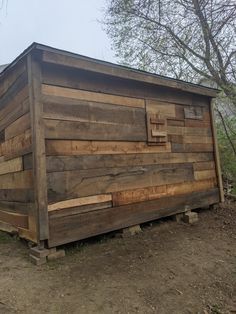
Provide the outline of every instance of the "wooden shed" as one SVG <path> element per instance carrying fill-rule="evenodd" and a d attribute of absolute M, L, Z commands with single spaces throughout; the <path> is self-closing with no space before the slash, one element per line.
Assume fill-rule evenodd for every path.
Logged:
<path fill-rule="evenodd" d="M 101 61 L 34 43 L 3 71 L 0 77 L 0 230 L 16 231 L 20 236 L 50 248 L 74 241 L 205 206 L 217 203 L 223 200 L 223 194 L 214 123 L 212 99 L 216 96 L 217 90 L 204 87 Z"/>

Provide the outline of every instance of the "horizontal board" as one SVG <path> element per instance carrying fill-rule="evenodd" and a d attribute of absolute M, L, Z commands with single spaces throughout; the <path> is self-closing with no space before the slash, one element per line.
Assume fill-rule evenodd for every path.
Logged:
<path fill-rule="evenodd" d="M 19 92 L 14 99 L 11 99 L 11 101 L 6 107 L 1 110 L 0 111 L 0 128 L 1 132 L 3 130 L 20 117 L 29 111 L 28 87 L 27 86 Z"/>
<path fill-rule="evenodd" d="M 72 199 L 51 204 L 48 205 L 48 211 L 52 211 L 57 210 L 68 208 L 81 206 L 85 205 L 89 205 L 99 203 L 108 202 L 112 200 L 112 198 L 111 194 L 106 194 L 102 195 L 95 195 L 87 197 Z"/>
<path fill-rule="evenodd" d="M 29 212 L 34 209 L 35 205 L 34 203 L 25 203 L 21 202 L 7 201 L 0 201 L 0 210 L 16 213 L 25 214 L 23 215 L 28 215 Z"/>
<path fill-rule="evenodd" d="M 2 97 L 4 93 L 6 93 L 8 90 L 15 82 L 26 70 L 26 65 L 25 61 L 20 60 L 18 63 L 14 68 L 15 69 L 8 70 L 8 73 L 7 73 L 3 76 L 0 78 L 0 97 Z"/>
<path fill-rule="evenodd" d="M 129 166 L 147 165 L 156 164 L 178 163 L 205 162 L 214 160 L 213 153 L 184 153 L 186 154 L 178 153 L 154 153 L 144 154 L 140 153 L 138 154 L 131 154 L 91 155 L 67 156 L 47 156 L 46 158 L 47 172 L 56 172 L 61 171 L 80 170 L 102 168 L 120 167 Z M 28 169 L 32 168 L 32 159 L 28 154 L 29 158 L 24 163 L 24 169 Z"/>
<path fill-rule="evenodd" d="M 23 165 L 22 158 L 20 157 L 6 161 L 0 162 L 0 175 L 8 173 L 22 171 L 23 169 Z"/>
<path fill-rule="evenodd" d="M 190 119 L 203 120 L 203 109 L 201 107 L 195 106 L 189 106 L 184 108 L 184 113 L 185 119 Z"/>
<path fill-rule="evenodd" d="M 185 122 L 184 120 L 174 119 L 167 119 L 167 125 L 170 126 L 178 126 L 183 127 L 185 126 Z"/>
<path fill-rule="evenodd" d="M 78 214 L 92 212 L 100 210 L 107 208 L 111 208 L 112 206 L 112 202 L 110 201 L 106 201 L 108 202 L 97 203 L 85 205 L 83 205 L 76 207 L 66 208 L 58 210 L 50 211 L 49 212 L 49 217 L 56 218 L 62 217 L 66 217 L 72 215 L 76 215 Z"/>
<path fill-rule="evenodd" d="M 23 133 L 25 131 L 30 128 L 30 113 L 27 113 L 25 114 L 16 120 L 5 129 L 5 139 L 7 140 L 16 136 Z"/>
<path fill-rule="evenodd" d="M 146 141 L 147 137 L 145 126 L 145 121 L 141 124 L 119 125 L 121 124 L 108 124 L 97 122 L 64 121 L 60 120 L 56 120 L 44 119 L 45 131 L 45 139 L 69 139 L 92 140 L 97 140 L 120 141 Z"/>
<path fill-rule="evenodd" d="M 204 180 L 210 178 L 215 178 L 216 176 L 216 170 L 203 170 L 201 171 L 194 171 L 194 176 L 195 180 Z"/>
<path fill-rule="evenodd" d="M 0 200 L 3 201 L 24 202 L 22 203 L 33 202 L 34 200 L 34 193 L 33 186 L 30 187 L 32 188 L 26 189 L 22 189 L 18 188 L 14 189 L 0 189 Z"/>
<path fill-rule="evenodd" d="M 181 153 L 190 152 L 213 152 L 214 148 L 213 149 L 213 144 L 209 143 L 210 144 L 204 144 L 206 143 L 201 144 L 197 143 L 193 144 L 187 143 L 189 144 L 173 143 L 171 144 L 172 150 L 172 152 L 183 152 Z"/>
<path fill-rule="evenodd" d="M 73 99 L 63 97 L 51 96 L 43 96 L 42 100 L 44 104 L 43 105 L 43 117 L 49 119 L 65 120 L 70 121 L 92 122 L 96 122 L 103 123 L 128 125 L 133 124 L 138 124 L 145 125 L 145 110 L 142 108 L 138 108 L 128 107 L 90 101 Z"/>
<path fill-rule="evenodd" d="M 16 227 L 26 228 L 27 230 L 28 226 L 28 216 L 26 215 L 10 212 L 0 210 L 0 221 L 1 221 Z"/>
<path fill-rule="evenodd" d="M 213 144 L 213 137 L 205 136 L 186 135 L 184 136 L 183 137 L 183 143 L 201 144 L 202 143 L 209 144 Z"/>
<path fill-rule="evenodd" d="M 210 170 L 215 169 L 215 162 L 213 161 L 204 161 L 200 162 L 195 162 L 193 165 L 193 167 L 195 171 L 200 170 Z"/>
<path fill-rule="evenodd" d="M 33 185 L 33 181 L 32 172 L 31 170 L 25 170 L 27 171 L 22 171 L 13 173 L 5 174 L 0 176 L 0 189 L 31 189 Z"/>
<path fill-rule="evenodd" d="M 194 192 L 187 195 L 179 195 L 168 197 L 164 197 L 159 199 L 137 203 L 134 205 L 131 204 L 110 208 L 75 215 L 59 217 L 49 217 L 49 226 L 50 232 L 49 243 L 49 247 L 55 246 L 86 238 L 119 229 L 157 219 L 163 217 L 173 215 L 185 211 L 185 208 L 189 210 L 211 205 L 219 202 L 219 189 L 212 189 L 207 191 Z"/>
<path fill-rule="evenodd" d="M 64 200 L 72 198 L 81 197 L 99 194 L 104 194 L 128 189 L 145 187 L 155 185 L 159 186 L 169 183 L 177 183 L 185 181 L 193 181 L 193 170 L 191 164 L 167 164 L 165 165 L 153 165 L 117 168 L 105 168 L 86 170 L 59 172 L 55 172 L 47 174 L 48 180 L 48 194 L 49 202 Z"/>
<path fill-rule="evenodd" d="M 139 189 L 135 189 L 123 191 L 112 193 L 113 206 L 121 206 L 121 205 L 134 203 L 156 199 L 167 196 L 191 193 L 195 191 L 199 191 L 211 189 L 216 186 L 216 180 L 212 179 L 200 181 L 185 182 L 177 184 L 168 185 L 160 186 L 153 186 Z"/>
<path fill-rule="evenodd" d="M 99 93 L 76 89 L 60 87 L 56 86 L 43 84 L 42 87 L 42 93 L 45 95 L 58 96 L 71 98 L 76 99 L 91 101 L 99 102 L 123 106 L 127 106 L 141 108 L 145 108 L 145 104 L 144 99 L 134 98 L 130 97 L 120 96 L 109 94 Z"/>
<path fill-rule="evenodd" d="M 1 110 L 6 107 L 6 106 L 12 102 L 17 102 L 18 93 L 22 90 L 24 89 L 24 88 L 27 84 L 27 75 L 26 71 L 22 73 L 10 87 L 2 96 L 0 99 L 0 110 Z"/>
<path fill-rule="evenodd" d="M 174 118 L 176 117 L 175 110 L 175 104 L 168 103 L 166 102 L 162 102 L 155 100 L 151 100 L 147 99 L 146 102 L 146 108 L 147 112 L 155 114 L 160 114 L 161 117 L 170 118 Z"/>
<path fill-rule="evenodd" d="M 168 134 L 184 135 L 193 136 L 212 136 L 212 132 L 210 127 L 206 128 L 199 128 L 187 127 L 171 126 L 167 126 L 167 130 Z"/>
<path fill-rule="evenodd" d="M 186 119 L 185 121 L 185 125 L 186 127 L 197 128 L 210 128 L 211 126 L 210 121 L 194 120 Z"/>
<path fill-rule="evenodd" d="M 94 155 L 101 154 L 126 154 L 147 153 L 170 152 L 171 148 L 170 143 L 168 143 L 164 146 L 149 146 L 143 142 L 128 142 L 96 141 L 82 141 L 76 140 L 72 141 L 66 140 L 46 140 L 46 155 L 62 155 L 66 156 L 71 155 L 85 155 L 90 154 Z"/>
<path fill-rule="evenodd" d="M 5 159 L 9 159 L 20 156 L 24 155 L 31 152 L 32 150 L 32 144 L 31 129 L 29 129 L 25 131 L 25 132 L 10 139 L 1 144 L 2 155 L 3 154 L 5 158 Z"/>

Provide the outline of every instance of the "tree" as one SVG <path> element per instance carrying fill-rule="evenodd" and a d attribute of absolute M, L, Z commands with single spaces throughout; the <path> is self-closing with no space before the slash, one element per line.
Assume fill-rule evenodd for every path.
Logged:
<path fill-rule="evenodd" d="M 229 107 L 229 102 L 236 110 L 236 0 L 108 0 L 104 23 L 107 33 L 111 37 L 116 54 L 120 59 L 121 63 L 180 79 L 197 83 L 206 83 L 222 89 L 223 103 Z M 222 106 L 218 106 L 218 116 L 227 137 L 235 158 L 236 152 L 235 140 L 231 139 L 235 132 L 229 125 L 230 118 L 224 119 L 230 110 L 222 110 Z"/>

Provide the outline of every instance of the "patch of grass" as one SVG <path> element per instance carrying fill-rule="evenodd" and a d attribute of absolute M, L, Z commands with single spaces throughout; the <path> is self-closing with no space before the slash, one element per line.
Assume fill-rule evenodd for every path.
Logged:
<path fill-rule="evenodd" d="M 210 313 L 213 314 L 222 314 L 222 313 L 219 306 L 215 304 L 211 306 L 210 307 Z"/>
<path fill-rule="evenodd" d="M 14 235 L 11 235 L 5 232 L 0 231 L 0 243 L 7 243 L 11 242 L 16 240 L 14 239 L 16 239 Z"/>

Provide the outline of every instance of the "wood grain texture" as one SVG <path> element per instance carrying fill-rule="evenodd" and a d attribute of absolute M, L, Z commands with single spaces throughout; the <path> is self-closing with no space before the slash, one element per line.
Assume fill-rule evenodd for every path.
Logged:
<path fill-rule="evenodd" d="M 41 97 L 41 87 L 42 85 L 41 68 L 40 64 L 41 60 L 41 55 L 36 53 L 37 54 L 29 54 L 27 58 L 28 84 L 29 88 L 30 111 L 31 117 L 32 139 L 33 153 L 33 167 L 35 202 L 36 216 L 31 219 L 37 221 L 37 225 L 33 227 L 35 227 L 34 232 L 36 232 L 36 237 L 39 242 L 48 239 L 49 233 L 48 221 L 47 198 L 47 188 L 46 171 L 45 148 L 45 139 L 43 119 L 42 115 L 43 111 L 43 105 Z"/>
<path fill-rule="evenodd" d="M 0 221 L 4 222 L 5 223 L 9 224 L 16 227 L 28 228 L 28 216 L 26 215 L 0 210 Z"/>
<path fill-rule="evenodd" d="M 34 191 L 32 185 L 31 188 L 25 189 L 21 188 L 11 189 L 0 189 L 0 200 L 3 201 L 11 201 L 16 202 L 29 203 L 27 202 L 33 203 L 34 201 Z"/>
<path fill-rule="evenodd" d="M 113 206 L 118 206 L 146 201 L 154 199 L 158 199 L 162 197 L 177 195 L 182 194 L 186 194 L 198 191 L 204 191 L 214 188 L 216 185 L 216 181 L 213 179 L 209 179 L 207 180 L 186 182 L 175 184 L 169 184 L 161 186 L 152 186 L 138 189 L 123 191 L 112 193 Z"/>
<path fill-rule="evenodd" d="M 151 100 L 147 99 L 146 102 L 146 111 L 155 114 L 159 114 L 163 117 L 168 118 L 174 118 L 176 117 L 175 108 L 175 104 L 168 103 L 166 102 L 162 102 L 155 100 Z"/>
<path fill-rule="evenodd" d="M 28 129 L 30 129 L 30 113 L 27 113 L 25 114 L 16 120 L 7 127 L 6 126 L 5 133 L 5 139 L 7 140 L 25 132 Z"/>
<path fill-rule="evenodd" d="M 213 161 L 203 161 L 201 162 L 195 162 L 193 165 L 194 171 L 205 170 L 211 170 L 215 169 L 215 162 Z"/>
<path fill-rule="evenodd" d="M 71 140 L 73 141 L 65 140 L 46 140 L 46 155 L 62 155 L 66 156 L 71 155 L 85 155 L 89 154 L 93 155 L 102 154 L 127 154 L 146 153 L 171 152 L 171 146 L 169 142 L 164 146 L 149 146 L 143 142 L 122 142 L 116 141 L 118 142 L 106 141 L 87 141 Z"/>
<path fill-rule="evenodd" d="M 219 201 L 219 196 L 218 189 L 213 189 L 206 191 L 196 192 L 186 195 L 180 195 L 162 198 L 145 202 L 137 203 L 133 205 L 125 205 L 91 212 L 68 216 L 60 217 L 50 217 L 50 231 L 49 246 L 51 247 L 78 240 L 119 229 L 167 216 L 183 212 L 185 209 L 194 209 L 216 203 Z"/>
<path fill-rule="evenodd" d="M 145 103 L 143 99 L 127 97 L 114 95 L 110 94 L 98 93 L 81 90 L 80 90 L 69 88 L 60 87 L 49 85 L 42 84 L 42 93 L 45 95 L 56 96 L 67 97 L 69 98 L 83 100 L 92 101 L 110 104 L 122 106 L 128 106 L 140 108 L 144 108 L 145 107 Z"/>
<path fill-rule="evenodd" d="M 32 170 L 27 170 L 27 171 L 23 171 L 12 173 L 5 174 L 0 176 L 0 189 L 31 189 L 33 184 Z"/>
<path fill-rule="evenodd" d="M 95 195 L 81 198 L 71 199 L 64 201 L 59 202 L 51 204 L 48 205 L 48 211 L 52 211 L 59 210 L 67 208 L 76 207 L 85 205 L 89 205 L 99 203 L 109 202 L 113 199 L 112 198 L 111 194 L 105 194 L 101 195 Z"/>
<path fill-rule="evenodd" d="M 187 153 L 183 154 L 181 153 L 151 153 L 145 154 L 139 153 L 137 154 L 103 154 L 71 156 L 48 156 L 46 159 L 47 168 L 47 172 L 54 172 L 76 170 L 81 170 L 103 168 L 121 167 L 128 166 L 137 166 L 157 164 L 165 164 L 188 163 L 206 162 L 214 160 L 213 153 Z M 27 163 L 27 168 L 24 162 L 24 169 L 30 169 L 32 168 L 31 164 L 32 160 L 31 161 L 30 154 Z"/>
<path fill-rule="evenodd" d="M 155 185 L 157 186 L 169 183 L 179 183 L 185 181 L 193 181 L 193 170 L 191 164 L 168 164 L 164 165 L 153 165 L 117 168 L 105 168 L 86 170 L 59 172 L 48 173 L 48 192 L 49 202 L 64 200 L 71 198 L 81 197 L 99 194 L 104 194 L 122 190 L 140 188 Z"/>
<path fill-rule="evenodd" d="M 213 170 L 206 170 L 198 171 L 194 171 L 194 176 L 195 180 L 204 180 L 210 178 L 216 178 L 216 173 L 215 169 Z"/>
<path fill-rule="evenodd" d="M 23 171 L 23 166 L 22 157 L 20 157 L 6 161 L 0 162 L 0 175 L 8 173 L 16 172 L 21 171 Z"/>
<path fill-rule="evenodd" d="M 1 144 L 1 150 L 3 155 L 6 160 L 21 156 L 28 153 L 32 152 L 32 141 L 31 130 L 29 129 L 25 131 L 25 132 L 10 139 Z"/>
<path fill-rule="evenodd" d="M 197 143 L 193 144 L 189 143 L 185 144 L 177 143 L 173 143 L 171 144 L 172 150 L 172 152 L 186 153 L 187 152 L 213 152 L 213 144 L 203 144 Z"/>
<path fill-rule="evenodd" d="M 132 124 L 128 125 L 114 124 L 107 124 L 98 122 L 94 123 L 93 122 L 89 122 L 54 120 L 44 119 L 45 129 L 45 139 L 67 139 L 90 140 L 113 141 L 146 141 L 147 137 L 145 127 L 145 121 L 141 124 Z"/>

